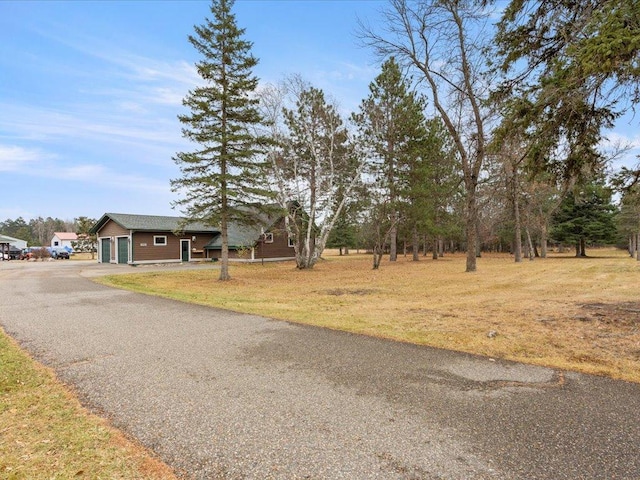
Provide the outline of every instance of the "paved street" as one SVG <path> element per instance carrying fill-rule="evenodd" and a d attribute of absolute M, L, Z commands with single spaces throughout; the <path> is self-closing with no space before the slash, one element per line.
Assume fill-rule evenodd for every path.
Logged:
<path fill-rule="evenodd" d="M 88 278 L 108 272 L 134 272 L 193 267 L 132 267 L 71 261 L 48 262 L 0 262 L 0 325 L 40 361 L 54 368 L 63 381 L 74 386 L 84 404 L 156 452 L 164 461 L 195 479 L 602 479 L 640 479 L 640 385 L 364 337 L 198 306 L 112 289 L 94 283 Z"/>

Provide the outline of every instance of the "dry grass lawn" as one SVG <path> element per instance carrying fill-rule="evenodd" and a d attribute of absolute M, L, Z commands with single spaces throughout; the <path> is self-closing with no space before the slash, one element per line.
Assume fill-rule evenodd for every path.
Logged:
<path fill-rule="evenodd" d="M 218 269 L 174 272 L 161 271 L 161 267 L 140 267 L 145 273 L 105 277 L 99 281 L 110 285 L 191 302 L 379 337 L 601 375 L 640 382 L 640 264 L 621 250 L 589 250 L 590 258 L 576 259 L 569 255 L 551 254 L 549 258 L 515 264 L 509 255 L 485 255 L 479 259 L 477 273 L 464 273 L 465 260 L 463 255 L 446 256 L 436 261 L 423 257 L 418 263 L 402 256 L 396 264 L 384 259 L 380 270 L 372 271 L 370 255 L 328 256 L 311 271 L 299 271 L 292 263 L 231 265 L 231 282 L 217 282 Z"/>
<path fill-rule="evenodd" d="M 97 259 L 97 253 L 93 255 L 93 259 L 91 253 L 74 253 L 76 254 L 70 256 L 70 260 L 93 260 Z"/>

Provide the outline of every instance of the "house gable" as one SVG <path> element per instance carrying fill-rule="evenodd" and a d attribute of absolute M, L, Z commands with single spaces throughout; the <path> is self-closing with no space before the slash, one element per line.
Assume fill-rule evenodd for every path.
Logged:
<path fill-rule="evenodd" d="M 77 241 L 78 238 L 76 233 L 72 232 L 54 232 L 53 236 L 49 245 L 54 248 L 61 248 L 72 249 L 73 247 L 72 241 L 73 242 Z"/>

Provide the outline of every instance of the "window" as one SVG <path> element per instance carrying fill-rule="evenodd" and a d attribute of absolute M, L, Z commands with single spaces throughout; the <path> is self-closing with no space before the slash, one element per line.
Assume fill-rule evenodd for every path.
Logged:
<path fill-rule="evenodd" d="M 294 240 L 292 236 L 289 236 L 288 239 L 288 246 L 292 248 L 295 246 Z"/>
<path fill-rule="evenodd" d="M 167 237 L 165 236 L 154 236 L 154 246 L 166 246 L 167 244 Z"/>
<path fill-rule="evenodd" d="M 54 241 L 54 245 L 55 247 L 59 246 L 59 241 Z"/>
<path fill-rule="evenodd" d="M 267 243 L 273 243 L 273 233 L 269 233 L 271 232 L 267 233 L 264 233 L 264 242 Z"/>

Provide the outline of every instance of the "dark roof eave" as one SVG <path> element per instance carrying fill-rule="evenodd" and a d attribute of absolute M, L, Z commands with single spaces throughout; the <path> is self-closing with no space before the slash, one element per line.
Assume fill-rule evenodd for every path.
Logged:
<path fill-rule="evenodd" d="M 91 229 L 89 233 L 97 234 L 109 220 L 113 222 L 122 228 L 134 232 L 150 232 L 177 233 L 174 229 L 170 228 L 156 227 L 135 226 L 126 224 L 118 219 L 122 217 L 127 217 L 156 218 L 157 216 L 134 215 L 110 213 L 105 213 L 96 223 Z M 212 234 L 219 233 L 219 230 L 213 227 L 209 228 L 200 225 L 196 227 L 190 227 L 187 225 L 186 227 L 177 231 L 178 232 L 188 234 Z M 171 217 L 162 217 L 165 218 L 173 218 Z"/>

